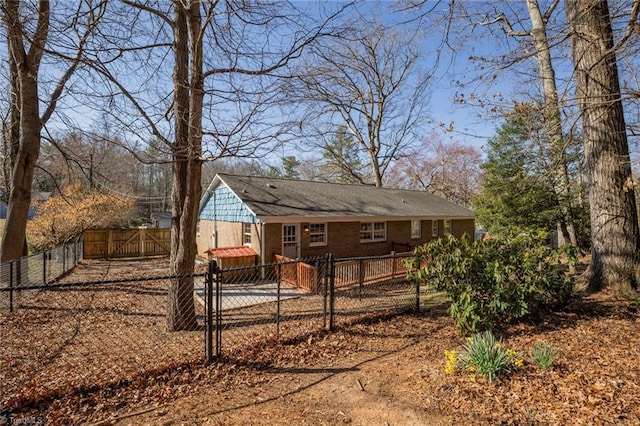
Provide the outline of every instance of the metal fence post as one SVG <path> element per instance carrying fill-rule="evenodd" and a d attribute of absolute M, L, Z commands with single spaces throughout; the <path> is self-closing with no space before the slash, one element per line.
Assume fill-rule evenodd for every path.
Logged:
<path fill-rule="evenodd" d="M 335 320 L 334 316 L 335 314 L 334 310 L 335 306 L 335 267 L 334 263 L 333 254 L 329 253 L 328 258 L 329 266 L 328 264 L 329 274 L 329 329 L 331 332 L 334 328 L 334 324 Z"/>
<path fill-rule="evenodd" d="M 216 358 L 219 358 L 221 353 L 222 337 L 222 272 L 218 266 L 216 261 L 214 262 L 215 266 L 215 270 L 216 310 L 215 324 L 216 334 Z"/>
<path fill-rule="evenodd" d="M 362 289 L 364 284 L 366 271 L 365 273 L 365 270 L 364 259 L 359 259 L 358 264 L 358 271 L 359 275 L 358 282 L 359 283 L 358 290 L 358 294 L 359 300 L 362 300 Z"/>
<path fill-rule="evenodd" d="M 209 262 L 206 278 L 205 287 L 206 311 L 205 338 L 205 343 L 206 363 L 211 363 L 214 357 L 213 350 L 213 327 L 214 329 L 213 320 L 213 279 L 217 266 L 215 260 Z"/>
<path fill-rule="evenodd" d="M 13 279 L 14 273 L 13 274 L 14 265 L 14 261 L 10 261 L 9 264 L 9 311 L 13 313 L 14 297 L 14 292 L 13 288 L 14 288 L 13 284 L 14 278 Z"/>
<path fill-rule="evenodd" d="M 47 282 L 47 257 L 48 251 L 46 250 L 42 252 L 43 260 L 43 283 L 46 284 Z"/>
<path fill-rule="evenodd" d="M 281 303 L 281 286 L 282 266 L 282 262 L 278 264 L 277 294 L 276 313 L 276 341 L 279 341 L 280 335 L 280 325 Z"/>
<path fill-rule="evenodd" d="M 420 285 L 419 280 L 415 280 L 416 292 L 415 297 L 416 295 L 415 304 L 415 313 L 418 314 L 420 313 Z"/>
<path fill-rule="evenodd" d="M 321 294 L 323 298 L 323 328 L 327 328 L 327 311 L 328 303 L 327 305 L 328 287 L 328 253 L 322 263 L 322 275 Z M 318 261 L 318 266 L 320 263 Z"/>
<path fill-rule="evenodd" d="M 397 253 L 393 252 L 391 254 L 391 277 L 389 278 L 393 279 L 395 278 L 396 270 L 396 258 L 397 260 L 396 254 Z"/>

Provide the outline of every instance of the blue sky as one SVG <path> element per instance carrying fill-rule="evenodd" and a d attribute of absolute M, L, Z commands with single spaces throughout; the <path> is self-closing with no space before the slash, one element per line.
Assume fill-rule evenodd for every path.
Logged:
<path fill-rule="evenodd" d="M 479 79 L 488 69 L 478 70 L 479 63 L 469 60 L 473 56 L 495 56 L 512 48 L 502 37 L 492 39 L 481 29 L 476 28 L 470 38 L 467 22 L 459 21 L 437 21 L 446 15 L 447 2 L 428 0 L 421 11 L 434 7 L 426 19 L 418 24 L 426 34 L 423 41 L 425 68 L 430 68 L 436 59 L 435 51 L 439 50 L 438 67 L 430 88 L 431 95 L 428 122 L 426 126 L 427 134 L 432 131 L 442 135 L 443 140 L 452 140 L 481 149 L 488 139 L 494 136 L 497 128 L 502 124 L 499 114 L 491 114 L 490 107 L 480 108 L 469 102 L 464 103 L 458 102 L 461 94 L 467 99 L 471 96 L 483 98 L 485 102 L 509 103 L 512 96 L 513 76 L 506 72 L 498 79 Z M 394 25 L 418 16 L 418 11 L 405 14 L 390 14 L 388 11 L 398 7 L 398 1 L 375 1 L 371 0 L 364 3 L 361 7 L 377 16 L 387 24 Z M 450 45 L 442 44 L 445 31 L 449 31 Z M 467 6 L 483 3 L 466 1 Z M 486 6 L 493 2 L 484 2 Z"/>
<path fill-rule="evenodd" d="M 442 132 L 443 138 L 453 138 L 457 141 L 473 145 L 480 148 L 487 138 L 493 135 L 497 122 L 479 118 L 477 110 L 454 102 L 455 95 L 459 88 L 452 84 L 452 80 L 457 78 L 464 79 L 466 74 L 473 72 L 465 58 L 465 52 L 458 52 L 452 67 L 448 69 L 441 67 L 431 88 L 431 107 L 429 111 L 429 120 L 424 127 L 426 135 L 433 130 L 439 132 L 453 124 L 453 132 Z M 62 100 L 59 111 L 63 113 L 65 104 L 71 107 L 69 117 L 85 130 L 99 130 L 103 114 L 97 109 L 92 108 L 90 100 L 82 104 L 74 104 L 71 98 L 67 97 Z M 367 1 L 362 4 L 362 10 L 366 13 L 376 14 L 383 21 L 393 24 L 392 19 L 405 19 L 398 16 L 392 17 L 388 10 L 396 5 L 396 1 Z M 425 38 L 425 60 L 432 60 L 433 56 L 429 50 L 433 48 L 434 44 L 438 44 L 441 34 L 433 33 L 431 37 Z M 65 132 L 68 128 L 64 122 L 52 122 L 48 126 L 54 133 L 58 130 Z M 441 65 L 446 66 L 451 64 L 452 57 L 450 52 L 446 48 L 442 52 Z M 311 9 L 320 7 L 320 3 L 308 2 L 296 2 L 298 6 Z M 168 70 L 163 86 L 170 86 L 171 70 Z M 135 72 L 125 73 L 135 80 L 136 76 Z M 3 44 L 1 53 L 4 57 L 6 53 Z M 452 68 L 456 71 L 457 75 L 451 75 Z M 336 2 L 333 7 L 338 7 L 340 3 Z M 153 84 L 143 83 L 151 88 Z M 135 88 L 135 83 L 130 84 Z"/>
<path fill-rule="evenodd" d="M 527 100 L 520 91 L 531 91 L 530 86 L 523 84 L 509 71 L 502 70 L 496 71 L 489 68 L 480 71 L 477 67 L 478 63 L 468 60 L 472 56 L 491 56 L 513 48 L 517 42 L 502 39 L 495 34 L 493 39 L 477 28 L 471 37 L 462 37 L 467 29 L 462 24 L 459 28 L 451 28 L 451 48 L 443 48 L 440 52 L 440 60 L 437 74 L 432 84 L 428 122 L 425 118 L 425 135 L 434 130 L 441 134 L 444 140 L 449 139 L 481 148 L 493 135 L 502 122 L 497 114 L 492 115 L 487 108 L 476 108 L 463 103 L 456 102 L 456 95 L 464 95 L 467 100 L 472 94 L 491 102 L 497 100 L 508 106 L 512 100 Z M 389 14 L 388 9 L 398 4 L 396 1 L 370 1 L 362 3 L 362 11 L 374 14 L 387 23 L 393 24 L 407 18 Z M 439 23 L 433 27 L 423 24 L 429 36 L 424 39 L 425 60 L 427 69 L 434 60 L 434 50 L 440 45 L 445 23 Z M 83 127 L 91 128 L 100 117 L 100 112 L 91 110 L 91 105 L 77 107 L 78 112 L 75 116 Z M 299 1 L 297 5 L 310 9 L 318 8 L 323 4 L 331 4 L 334 8 L 340 6 L 339 2 L 316 3 Z M 478 81 L 477 76 L 494 72 L 500 76 L 489 85 Z M 508 5 L 512 8 L 523 7 L 524 2 L 507 2 L 500 5 Z M 491 5 L 491 2 L 477 3 L 469 1 L 464 5 Z M 435 5 L 446 6 L 445 4 L 428 1 L 427 6 Z M 170 69 L 166 81 L 165 85 L 170 85 Z M 437 10 L 432 16 L 436 18 L 440 16 Z M 444 131 L 452 125 L 452 131 Z M 524 26 L 528 20 L 522 19 Z M 131 74 L 135 80 L 135 74 Z"/>

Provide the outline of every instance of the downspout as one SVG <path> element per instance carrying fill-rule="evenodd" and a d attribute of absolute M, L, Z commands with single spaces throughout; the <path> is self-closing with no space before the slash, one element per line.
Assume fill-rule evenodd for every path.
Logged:
<path fill-rule="evenodd" d="M 264 255 L 266 247 L 265 246 L 265 224 L 261 220 L 260 225 L 260 252 L 261 266 L 263 266 L 263 268 L 261 268 L 262 274 L 262 278 L 264 279 L 266 275 L 266 271 L 264 267 L 265 265 L 265 260 Z"/>
<path fill-rule="evenodd" d="M 213 228 L 214 235 L 214 239 L 213 244 L 216 249 L 218 248 L 218 238 L 217 221 L 218 223 L 217 214 L 217 210 L 216 193 L 214 190 L 212 194 L 213 200 L 214 210 L 213 214 L 214 218 L 214 230 Z"/>
<path fill-rule="evenodd" d="M 265 266 L 265 257 L 264 259 L 265 253 L 265 248 L 266 250 L 265 243 L 265 224 L 261 220 L 260 225 L 260 251 L 261 265 Z"/>

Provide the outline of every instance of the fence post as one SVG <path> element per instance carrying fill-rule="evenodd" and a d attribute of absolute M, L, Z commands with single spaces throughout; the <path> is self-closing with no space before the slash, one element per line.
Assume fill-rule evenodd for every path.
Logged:
<path fill-rule="evenodd" d="M 359 275 L 358 280 L 359 284 L 358 289 L 358 296 L 359 300 L 362 300 L 362 290 L 365 279 L 366 272 L 364 266 L 364 259 L 359 259 L 358 264 L 358 273 Z"/>
<path fill-rule="evenodd" d="M 43 260 L 43 283 L 46 284 L 47 282 L 47 255 L 48 251 L 46 250 L 42 252 Z"/>
<path fill-rule="evenodd" d="M 205 344 L 206 362 L 207 364 L 212 362 L 214 357 L 213 350 L 213 279 L 216 269 L 216 261 L 214 260 L 209 262 L 206 277 L 205 289 L 206 309 L 205 339 Z"/>
<path fill-rule="evenodd" d="M 325 257 L 324 262 L 322 262 L 322 277 L 321 294 L 323 297 L 323 328 L 327 328 L 327 311 L 328 281 L 328 253 Z M 320 265 L 320 262 L 317 263 Z"/>
<path fill-rule="evenodd" d="M 329 272 L 329 331 L 332 331 L 334 328 L 335 317 L 334 319 L 335 311 L 334 312 L 335 304 L 335 265 L 334 263 L 333 254 L 329 253 L 328 258 L 329 266 L 328 264 Z"/>
<path fill-rule="evenodd" d="M 13 268 L 14 262 L 15 261 L 10 261 L 9 264 L 9 312 L 13 312 L 14 299 L 13 280 L 14 273 L 13 272 L 14 266 Z"/>
<path fill-rule="evenodd" d="M 280 335 L 280 323 L 281 301 L 281 285 L 282 267 L 282 263 L 278 263 L 278 269 L 277 290 L 277 294 L 276 317 L 276 341 L 279 341 Z"/>
<path fill-rule="evenodd" d="M 216 327 L 216 358 L 219 358 L 221 353 L 222 337 L 222 284 L 223 280 L 222 273 L 216 261 L 215 272 L 216 308 L 215 329 Z"/>
<path fill-rule="evenodd" d="M 393 279 L 395 278 L 396 270 L 396 254 L 397 253 L 393 252 L 391 254 L 391 264 L 392 262 L 391 269 L 391 277 L 389 278 Z"/>
<path fill-rule="evenodd" d="M 416 290 L 415 309 L 415 313 L 418 314 L 420 313 L 420 284 L 419 280 L 416 279 L 415 282 Z"/>

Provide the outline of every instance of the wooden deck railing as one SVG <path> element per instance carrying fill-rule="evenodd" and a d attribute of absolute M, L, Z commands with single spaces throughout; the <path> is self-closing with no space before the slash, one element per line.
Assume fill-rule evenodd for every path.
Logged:
<path fill-rule="evenodd" d="M 404 257 L 384 257 L 375 259 L 367 258 L 348 260 L 335 262 L 335 288 L 345 288 L 357 285 L 361 286 L 405 277 L 407 271 L 403 263 Z M 318 294 L 320 277 L 318 268 L 309 264 L 275 254 L 274 258 L 280 271 L 280 279 L 287 284 L 304 289 L 314 294 Z"/>
<path fill-rule="evenodd" d="M 313 294 L 318 294 L 318 268 L 314 266 L 279 255 L 275 255 L 275 260 L 279 265 L 275 266 L 280 269 L 280 279 L 284 282 L 290 285 L 301 288 Z"/>
<path fill-rule="evenodd" d="M 387 280 L 401 278 L 405 276 L 407 270 L 402 262 L 404 258 L 396 257 L 385 257 L 387 258 L 369 259 L 358 259 L 342 261 L 337 261 L 335 265 L 335 284 L 336 288 L 340 288 L 349 287 L 353 285 L 359 285 L 370 284 Z"/>

